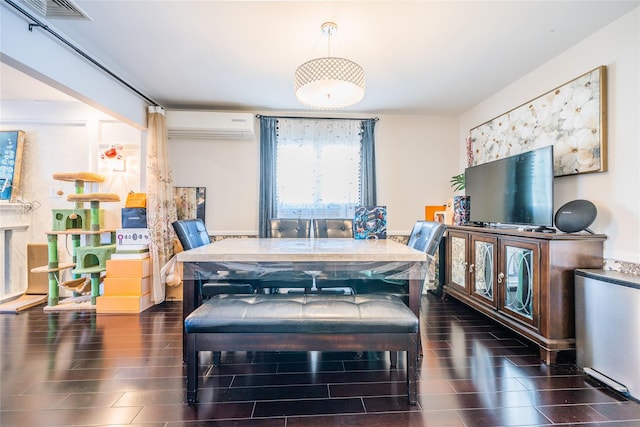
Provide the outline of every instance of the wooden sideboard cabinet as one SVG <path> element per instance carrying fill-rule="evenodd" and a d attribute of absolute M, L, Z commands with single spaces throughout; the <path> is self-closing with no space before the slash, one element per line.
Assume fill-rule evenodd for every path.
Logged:
<path fill-rule="evenodd" d="M 604 235 L 586 234 L 544 233 L 485 227 L 450 226 L 447 231 L 446 248 L 446 269 L 444 289 L 445 294 L 456 298 L 535 343 L 539 346 L 541 359 L 548 364 L 555 363 L 559 351 L 575 350 L 574 270 L 578 268 L 602 268 Z"/>

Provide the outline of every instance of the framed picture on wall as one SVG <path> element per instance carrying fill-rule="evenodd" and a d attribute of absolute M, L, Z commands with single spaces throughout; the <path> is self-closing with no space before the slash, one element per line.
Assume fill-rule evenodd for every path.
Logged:
<path fill-rule="evenodd" d="M 554 173 L 555 177 L 596 172 L 603 172 L 607 170 L 607 89 L 606 66 L 600 66 L 562 85 L 481 125 L 470 130 L 469 165 L 475 165 L 495 160 L 548 145 L 554 145 Z"/>
<path fill-rule="evenodd" d="M 25 131 L 4 131 L 0 132 L 0 200 L 5 200 L 11 202 L 15 202 L 19 195 L 20 187 L 20 177 L 23 148 L 25 141 Z"/>
<path fill-rule="evenodd" d="M 177 219 L 200 219 L 205 223 L 206 191 L 206 187 L 174 187 L 175 199 L 177 210 Z"/>

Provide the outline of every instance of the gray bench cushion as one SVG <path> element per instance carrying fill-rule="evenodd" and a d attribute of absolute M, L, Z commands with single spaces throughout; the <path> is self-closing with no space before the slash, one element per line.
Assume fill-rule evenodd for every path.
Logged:
<path fill-rule="evenodd" d="M 387 333 L 414 333 L 418 331 L 418 319 L 410 309 L 399 298 L 389 295 L 342 295 L 308 294 L 296 295 L 282 294 L 258 295 L 220 295 L 207 300 L 185 319 L 185 332 L 190 333 L 318 333 L 348 334 Z"/>

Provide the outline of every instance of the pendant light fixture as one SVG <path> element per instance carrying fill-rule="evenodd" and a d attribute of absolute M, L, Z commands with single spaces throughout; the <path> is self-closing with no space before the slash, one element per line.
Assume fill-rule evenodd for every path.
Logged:
<path fill-rule="evenodd" d="M 360 65 L 348 59 L 331 56 L 331 48 L 332 38 L 337 30 L 337 25 L 332 22 L 326 22 L 321 26 L 321 30 L 328 40 L 328 56 L 313 59 L 299 66 L 295 73 L 295 93 L 299 102 L 311 108 L 322 110 L 332 110 L 344 108 L 359 103 L 364 96 L 365 88 L 365 80 L 364 71 Z"/>

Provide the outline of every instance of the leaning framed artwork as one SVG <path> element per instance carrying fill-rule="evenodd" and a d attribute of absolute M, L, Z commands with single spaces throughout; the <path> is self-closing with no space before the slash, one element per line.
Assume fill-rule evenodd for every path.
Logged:
<path fill-rule="evenodd" d="M 607 170 L 607 115 L 606 66 L 600 66 L 538 97 L 470 130 L 470 165 L 479 164 L 549 145 L 554 145 L 554 173 L 556 177 L 583 173 L 602 172 Z"/>
<path fill-rule="evenodd" d="M 205 219 L 206 193 L 206 187 L 174 187 L 175 200 L 177 211 L 177 219 L 201 219 L 204 223 Z"/>
<path fill-rule="evenodd" d="M 11 202 L 15 202 L 19 196 L 20 186 L 20 177 L 24 143 L 25 143 L 25 131 L 0 131 L 0 200 L 5 200 Z"/>

